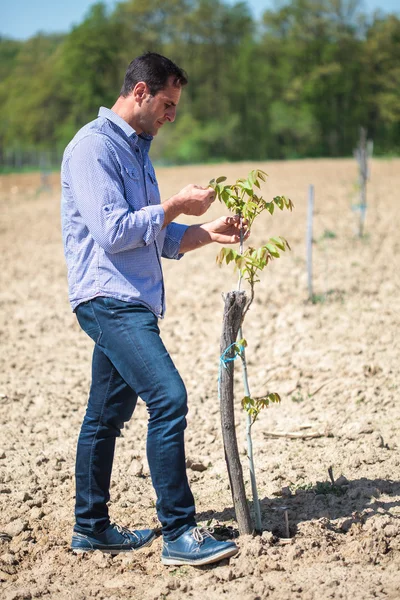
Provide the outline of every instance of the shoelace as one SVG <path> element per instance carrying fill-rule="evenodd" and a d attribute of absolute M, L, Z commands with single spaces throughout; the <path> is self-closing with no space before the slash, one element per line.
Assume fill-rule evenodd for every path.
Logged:
<path fill-rule="evenodd" d="M 200 544 L 204 542 L 205 538 L 209 537 L 213 539 L 216 539 L 211 535 L 212 530 L 210 530 L 204 527 L 195 527 L 192 533 L 194 540 Z"/>
<path fill-rule="evenodd" d="M 121 526 L 116 524 L 113 524 L 113 526 L 120 534 L 129 539 L 132 536 L 136 537 L 138 540 L 139 538 L 135 532 L 131 530 L 130 530 L 126 527 Z"/>

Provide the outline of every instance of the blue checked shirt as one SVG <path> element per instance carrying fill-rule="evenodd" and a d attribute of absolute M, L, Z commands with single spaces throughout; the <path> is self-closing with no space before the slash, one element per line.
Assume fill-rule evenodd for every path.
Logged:
<path fill-rule="evenodd" d="M 138 136 L 129 124 L 111 110 L 101 107 L 98 118 L 85 126 L 76 134 L 65 150 L 61 169 L 62 197 L 61 205 L 63 241 L 68 273 L 69 297 L 73 311 L 81 303 L 99 296 L 113 297 L 120 300 L 144 304 L 158 317 L 163 317 L 165 310 L 165 295 L 161 262 L 161 258 L 180 259 L 179 251 L 180 243 L 187 226 L 172 222 L 163 229 L 164 211 L 160 204 L 160 196 L 154 169 L 148 155 L 152 137 L 144 134 Z"/>

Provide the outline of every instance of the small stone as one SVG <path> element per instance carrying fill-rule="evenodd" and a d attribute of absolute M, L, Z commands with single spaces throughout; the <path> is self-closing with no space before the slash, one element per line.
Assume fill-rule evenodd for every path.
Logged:
<path fill-rule="evenodd" d="M 4 529 L 5 533 L 12 537 L 14 537 L 18 535 L 27 529 L 28 525 L 28 523 L 27 522 L 22 520 L 23 519 L 16 519 L 8 524 Z"/>
<path fill-rule="evenodd" d="M 13 565 L 18 564 L 18 562 L 14 555 L 10 553 L 5 553 L 0 556 L 0 561 L 4 564 L 9 565 Z"/>
<path fill-rule="evenodd" d="M 349 483 L 349 482 L 345 476 L 341 475 L 335 482 L 335 485 L 340 486 L 348 485 Z"/>
<path fill-rule="evenodd" d="M 166 586 L 167 590 L 173 591 L 179 589 L 180 587 L 180 583 L 179 579 L 171 579 L 167 581 Z"/>
<path fill-rule="evenodd" d="M 374 430 L 371 424 L 372 423 L 363 423 L 365 424 L 361 424 L 358 429 L 358 434 L 361 435 L 365 434 L 369 434 L 373 433 Z"/>
<path fill-rule="evenodd" d="M 2 449 L 0 449 L 0 459 L 2 459 L 6 458 L 6 454 L 4 450 Z"/>
<path fill-rule="evenodd" d="M 372 438 L 373 444 L 376 448 L 380 448 L 384 447 L 384 441 L 382 435 L 378 433 L 375 433 Z"/>
<path fill-rule="evenodd" d="M 127 502 L 132 503 L 130 504 L 135 504 L 139 501 L 139 497 L 135 494 L 130 492 L 126 497 Z"/>
<path fill-rule="evenodd" d="M 128 471 L 129 473 L 130 474 L 135 476 L 138 477 L 142 476 L 143 472 L 143 464 L 138 459 L 134 458 L 131 463 Z"/>
<path fill-rule="evenodd" d="M 348 493 L 348 495 L 349 499 L 354 500 L 360 497 L 361 491 L 359 488 L 351 488 Z"/>
<path fill-rule="evenodd" d="M 326 502 L 326 495 L 322 494 L 316 494 L 314 500 L 316 502 Z"/>
<path fill-rule="evenodd" d="M 235 579 L 235 576 L 231 567 L 220 567 L 217 572 L 216 574 L 219 580 L 222 581 L 231 581 Z"/>
<path fill-rule="evenodd" d="M 361 465 L 361 460 L 359 456 L 353 456 L 355 457 L 350 457 L 348 461 L 348 466 L 351 468 L 356 469 L 360 467 Z"/>
<path fill-rule="evenodd" d="M 186 461 L 186 468 L 193 470 L 191 471 L 202 472 L 206 470 L 207 470 L 207 466 L 203 463 L 199 461 L 193 461 L 192 459 L 188 458 Z"/>
<path fill-rule="evenodd" d="M 289 486 L 284 486 L 286 487 L 282 487 L 281 492 L 282 497 L 291 497 L 292 495 L 292 494 L 291 490 Z"/>
<path fill-rule="evenodd" d="M 265 543 L 272 546 L 274 544 L 275 540 L 275 536 L 269 531 L 264 531 L 261 537 L 263 541 L 263 543 Z"/>
<path fill-rule="evenodd" d="M 33 499 L 32 498 L 28 492 L 24 491 L 16 494 L 15 497 L 18 502 L 26 502 Z"/>
<path fill-rule="evenodd" d="M 399 535 L 400 531 L 400 527 L 396 525 L 389 525 L 384 529 L 384 533 L 386 537 L 391 537 L 395 538 Z"/>
<path fill-rule="evenodd" d="M 37 507 L 33 507 L 30 512 L 30 516 L 32 520 L 38 520 L 42 519 L 45 515 L 45 514 L 41 508 Z"/>
<path fill-rule="evenodd" d="M 100 550 L 95 550 L 97 551 L 94 551 L 91 557 L 91 562 L 95 563 L 98 567 L 102 568 L 106 568 L 109 564 L 110 563 L 109 558 L 107 555 L 103 554 Z"/>

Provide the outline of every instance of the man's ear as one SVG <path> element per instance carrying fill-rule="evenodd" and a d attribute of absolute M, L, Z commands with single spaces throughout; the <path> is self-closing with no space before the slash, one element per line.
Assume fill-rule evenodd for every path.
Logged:
<path fill-rule="evenodd" d="M 146 83 L 142 81 L 136 84 L 133 90 L 133 95 L 136 101 L 139 105 L 140 106 L 145 99 L 150 95 L 149 93 L 149 89 Z"/>

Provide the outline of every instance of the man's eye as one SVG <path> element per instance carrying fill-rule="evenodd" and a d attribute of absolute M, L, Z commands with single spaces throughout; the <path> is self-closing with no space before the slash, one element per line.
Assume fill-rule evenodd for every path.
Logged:
<path fill-rule="evenodd" d="M 171 105 L 172 104 L 165 104 L 165 108 L 168 109 Z"/>

